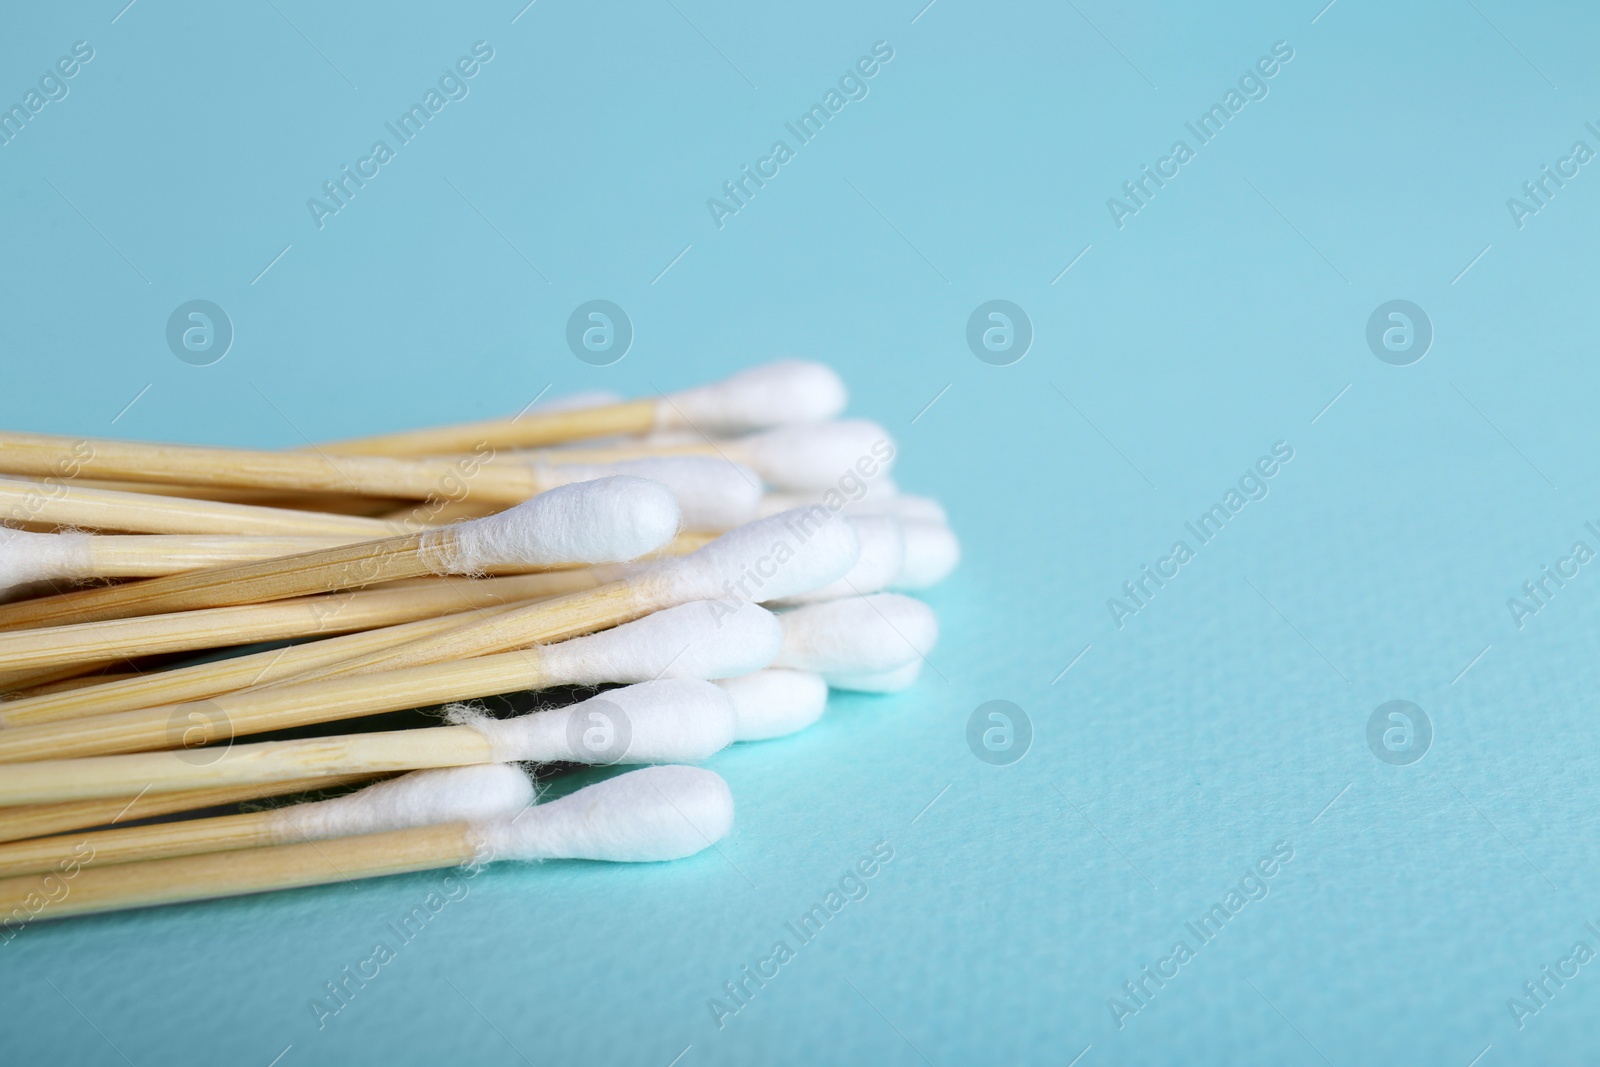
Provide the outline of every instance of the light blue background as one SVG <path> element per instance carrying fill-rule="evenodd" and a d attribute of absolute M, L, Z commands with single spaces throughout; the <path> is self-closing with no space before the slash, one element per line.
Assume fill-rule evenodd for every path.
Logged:
<path fill-rule="evenodd" d="M 1593 8 L 1487 0 L 1213 5 L 825 3 L 761 9 L 710 0 L 338 8 L 287 0 L 232 5 L 8 4 L 0 34 L 0 102 L 11 103 L 79 39 L 96 57 L 0 154 L 1 425 L 39 431 L 267 446 L 513 412 L 542 391 L 674 389 L 784 354 L 829 360 L 853 386 L 852 413 L 882 421 L 901 441 L 901 484 L 944 500 L 967 553 L 954 579 L 929 593 L 944 634 L 920 685 L 896 698 L 836 697 L 823 723 L 793 740 L 737 748 L 714 760 L 740 804 L 736 830 L 720 850 L 675 865 L 502 867 L 485 874 L 320 1032 L 306 1003 L 437 882 L 435 874 L 32 927 L 0 950 L 4 1061 L 83 1063 L 674 1063 L 1054 1063 L 1580 1063 L 1599 1054 L 1600 962 L 1585 968 L 1519 1031 L 1506 1002 L 1600 923 L 1596 698 L 1600 578 L 1593 563 L 1519 630 L 1505 602 L 1598 521 L 1594 243 L 1600 180 L 1589 165 L 1519 230 L 1505 202 L 1600 120 Z M 304 204 L 479 39 L 496 58 L 320 232 Z M 880 39 L 895 59 L 721 231 L 704 203 Z M 1280 439 L 1295 458 L 1141 613 L 1116 629 L 1105 604 Z M 879 839 L 896 858 L 723 1030 L 706 1005 Z M 1105 204 L 1280 39 L 1295 58 L 1122 230 Z M 1295 859 L 1120 1031 L 1106 1004 L 1280 839 Z M 238 331 L 231 353 L 209 368 L 180 363 L 162 339 L 169 312 L 193 297 L 224 306 Z M 638 332 L 626 360 L 594 369 L 563 346 L 567 314 L 592 297 L 622 304 Z M 986 366 L 964 346 L 966 316 L 997 296 L 1025 307 L 1038 336 L 1021 363 Z M 979 763 L 964 741 L 968 714 L 995 697 L 1021 704 L 1037 731 L 1030 753 L 1009 768 Z M 1397 697 L 1418 702 L 1434 722 L 1433 750 L 1409 768 L 1379 762 L 1364 739 L 1372 709 Z M 1394 368 L 1366 349 L 1367 315 L 1394 297 L 1421 304 L 1437 331 L 1426 359 Z"/>

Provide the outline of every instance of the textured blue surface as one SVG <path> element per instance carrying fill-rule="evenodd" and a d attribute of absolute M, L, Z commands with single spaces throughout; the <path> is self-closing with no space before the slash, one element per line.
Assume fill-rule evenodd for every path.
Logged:
<path fill-rule="evenodd" d="M 7 375 L 0 424 L 44 431 L 267 446 L 515 411 L 542 391 L 672 389 L 785 353 L 830 360 L 853 385 L 852 412 L 881 420 L 902 442 L 901 483 L 945 500 L 967 552 L 957 576 L 931 593 L 944 636 L 920 685 L 896 698 L 839 697 L 813 731 L 717 757 L 740 805 L 736 830 L 720 850 L 674 865 L 501 867 L 482 875 L 320 1030 L 308 1004 L 438 882 L 428 875 L 28 928 L 0 949 L 7 1008 L 0 1058 L 13 1063 L 810 1063 L 849 1058 L 872 1063 L 1584 1063 L 1599 1053 L 1600 963 L 1590 963 L 1518 1019 L 1507 1002 L 1600 928 L 1596 699 L 1600 564 L 1590 563 L 1518 627 L 1506 601 L 1600 525 L 1593 246 L 1600 181 L 1586 165 L 1520 226 L 1506 202 L 1600 128 L 1592 7 L 1471 2 L 1178 5 L 829 3 L 764 10 L 704 0 L 348 9 L 281 0 L 229 7 L 117 1 L 8 9 L 0 39 L 0 103 L 10 103 L 80 40 L 95 57 L 0 150 L 0 337 Z M 881 40 L 894 58 L 720 230 L 705 203 Z M 494 58 L 320 230 L 305 204 L 480 40 Z M 595 297 L 621 304 L 637 330 L 626 359 L 601 369 L 573 359 L 562 338 L 571 309 Z M 227 357 L 203 368 L 175 359 L 163 339 L 169 313 L 195 297 L 223 306 L 237 333 Z M 1010 767 L 980 763 L 965 743 L 968 715 L 991 698 L 1017 702 L 1035 726 L 1031 752 Z M 967 316 L 994 297 L 1020 304 L 1037 332 L 1026 359 L 991 367 L 966 349 Z M 1367 317 L 1392 298 L 1420 304 L 1436 333 L 1422 361 L 1393 367 L 1367 349 Z M 1391 766 L 1367 746 L 1368 716 L 1393 698 L 1422 706 L 1435 733 L 1421 762 Z M 1205 546 L 1185 530 L 1279 441 L 1294 458 Z M 785 930 L 880 841 L 894 856 L 808 945 Z M 1185 130 L 1279 42 L 1294 54 L 1208 145 Z M 1195 155 L 1119 229 L 1106 202 L 1182 137 Z M 1195 556 L 1119 629 L 1106 602 L 1183 538 Z M 1187 930 L 1279 844 L 1294 854 L 1206 944 Z M 795 957 L 719 1028 L 708 1003 L 788 937 Z M 1183 940 L 1193 954 L 1141 1007 L 1123 991 Z"/>

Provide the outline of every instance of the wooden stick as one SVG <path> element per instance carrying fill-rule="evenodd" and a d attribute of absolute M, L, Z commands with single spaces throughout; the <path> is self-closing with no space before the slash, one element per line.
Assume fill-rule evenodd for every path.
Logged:
<path fill-rule="evenodd" d="M 263 603 L 433 574 L 422 552 L 424 532 L 372 541 L 365 541 L 293 555 L 180 573 L 129 584 L 82 590 L 54 597 L 0 605 L 0 631 L 74 623 L 88 623 L 236 605 Z"/>
<path fill-rule="evenodd" d="M 262 785 L 233 786 L 160 794 L 146 792 L 138 795 L 62 803 L 11 807 L 0 810 L 0 842 L 25 839 L 197 810 L 294 794 L 322 791 L 374 780 L 376 776 L 358 774 L 279 782 Z"/>
<path fill-rule="evenodd" d="M 41 694 L 0 703 L 0 734 L 10 728 L 93 717 L 160 705 L 190 702 L 244 689 L 269 686 L 307 670 L 339 662 L 415 638 L 456 628 L 475 618 L 510 609 L 515 603 L 474 607 L 468 611 L 432 617 L 166 671 L 158 671 L 75 690 Z"/>
<path fill-rule="evenodd" d="M 254 785 L 313 777 L 473 765 L 496 761 L 491 740 L 470 726 L 445 726 L 231 746 L 212 763 L 191 762 L 207 750 L 151 752 L 10 764 L 0 778 L 0 806 L 48 803 L 129 795 L 145 790 L 161 793 L 225 786 Z"/>
<path fill-rule="evenodd" d="M 223 694 L 201 703 L 172 704 L 66 722 L 12 728 L 0 731 L 0 764 L 166 749 L 193 749 L 242 736 L 412 708 L 546 687 L 555 683 L 544 668 L 544 658 L 536 648 L 418 667 Z M 223 759 L 227 750 L 218 748 L 188 754 L 195 760 Z"/>
<path fill-rule="evenodd" d="M 412 503 L 377 516 L 382 520 L 403 525 L 409 528 L 424 528 L 443 525 L 466 519 L 486 517 L 506 509 L 504 505 L 470 499 L 456 501 Z"/>
<path fill-rule="evenodd" d="M 518 503 L 554 486 L 530 467 L 519 463 L 492 464 L 450 459 L 396 459 L 383 456 L 351 455 L 332 459 L 320 453 L 256 451 L 65 437 L 0 431 L 0 471 L 37 477 L 50 476 L 66 462 L 77 462 L 81 471 L 90 477 L 146 482 L 181 481 L 192 485 L 318 491 L 368 496 L 424 499 L 470 483 L 472 495 L 484 500 Z"/>
<path fill-rule="evenodd" d="M 292 815 L 295 805 L 250 812 L 67 834 L 0 844 L 0 878 L 58 870 L 75 860 L 100 866 L 238 849 L 266 847 L 310 839 L 301 834 Z"/>
<path fill-rule="evenodd" d="M 74 661 L 92 661 L 240 645 L 255 642 L 353 632 L 454 612 L 479 605 L 504 603 L 506 589 L 518 589 L 520 599 L 549 594 L 537 591 L 582 588 L 595 584 L 587 571 L 578 570 L 495 579 L 431 578 L 423 586 L 373 589 L 238 606 L 100 622 L 58 626 L 0 634 L 0 670 L 50 669 Z"/>
<path fill-rule="evenodd" d="M 0 880 L 0 928 L 9 934 L 33 920 L 246 894 L 463 865 L 480 858 L 481 843 L 472 823 L 460 822 L 324 841 L 220 852 L 99 867 L 91 863 L 77 867 L 73 874 L 32 875 Z"/>
<path fill-rule="evenodd" d="M 269 810 L 36 839 L 0 845 L 0 877 L 42 873 L 76 861 L 105 865 L 282 844 L 281 832 L 287 824 L 284 816 L 276 809 Z"/>
<path fill-rule="evenodd" d="M 381 518 L 382 512 L 397 510 L 402 501 L 399 497 L 391 500 L 333 492 L 298 492 L 264 489 L 199 486 L 175 483 L 104 479 L 78 478 L 72 484 L 88 488 L 130 493 L 195 499 L 285 509 Z"/>
<path fill-rule="evenodd" d="M 331 549 L 370 539 L 356 536 L 302 536 L 176 535 L 113 535 L 89 536 L 83 543 L 89 559 L 81 578 L 117 578 L 166 576 L 199 569 L 260 561 Z"/>
<path fill-rule="evenodd" d="M 106 672 L 80 674 L 72 677 L 34 685 L 26 689 L 16 691 L 13 695 L 13 700 L 56 695 L 80 690 L 87 687 L 105 685 L 140 679 L 147 676 L 135 671 L 123 672 Z M 0 726 L 4 725 L 3 711 L 6 705 L 0 702 Z"/>
<path fill-rule="evenodd" d="M 632 621 L 666 605 L 653 599 L 626 581 L 620 581 L 518 607 L 487 621 L 466 623 L 456 628 L 326 666 L 311 669 L 285 680 L 295 683 L 317 679 L 398 669 L 455 659 L 481 656 L 580 636 Z"/>
<path fill-rule="evenodd" d="M 29 481 L 0 478 L 0 520 L 15 524 L 49 523 L 53 525 L 147 533 L 273 536 L 346 536 L 365 539 L 379 538 L 407 532 L 404 528 L 378 519 L 77 487 L 62 481 Z"/>
<path fill-rule="evenodd" d="M 136 669 L 130 661 L 118 657 L 104 660 L 75 661 L 57 664 L 51 668 L 19 670 L 0 670 L 0 693 L 5 693 L 9 697 L 27 689 L 100 671 L 116 666 L 126 669 Z"/>
<path fill-rule="evenodd" d="M 334 442 L 318 446 L 324 451 L 345 455 L 395 456 L 406 455 L 439 455 L 494 449 L 527 448 L 597 437 L 645 434 L 655 428 L 658 401 L 650 398 L 580 409 L 524 414 L 516 417 L 429 428 Z"/>

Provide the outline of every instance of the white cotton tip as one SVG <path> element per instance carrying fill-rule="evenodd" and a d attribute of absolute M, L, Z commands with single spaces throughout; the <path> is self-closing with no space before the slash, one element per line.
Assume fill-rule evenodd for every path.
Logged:
<path fill-rule="evenodd" d="M 912 590 L 927 588 L 940 582 L 952 572 L 960 561 L 960 545 L 953 532 L 943 523 L 921 522 L 912 521 L 902 523 L 905 549 L 903 567 L 890 584 L 894 588 Z"/>
<path fill-rule="evenodd" d="M 789 735 L 805 728 L 817 721 L 825 710 L 829 686 L 820 674 L 784 669 L 769 669 L 716 682 L 730 696 L 737 719 L 736 741 L 762 740 Z"/>
<path fill-rule="evenodd" d="M 638 565 L 639 585 L 650 589 L 662 604 L 729 597 L 759 601 L 797 596 L 833 581 L 847 573 L 859 557 L 860 545 L 856 529 L 819 505 L 750 522 L 719 537 L 686 556 Z"/>
<path fill-rule="evenodd" d="M 601 563 L 630 561 L 661 547 L 675 538 L 681 524 L 677 500 L 667 487 L 641 477 L 612 476 L 560 486 L 497 514 L 461 522 L 423 534 L 422 557 L 437 574 L 472 574 L 500 565 L 547 566 L 575 563 Z"/>
<path fill-rule="evenodd" d="M 724 837 L 731 830 L 734 810 L 731 793 L 725 781 L 714 772 L 696 767 L 664 766 L 639 769 L 586 787 L 564 797 L 534 807 L 516 816 L 501 816 L 477 825 L 494 858 L 519 860 L 582 859 L 621 862 L 668 861 L 696 854 Z"/>
<path fill-rule="evenodd" d="M 31 583 L 53 579 L 72 580 L 91 576 L 93 565 L 89 542 L 92 535 L 80 533 L 37 533 L 0 527 L 0 601 Z"/>
<path fill-rule="evenodd" d="M 723 446 L 728 452 L 755 470 L 767 484 L 779 490 L 837 490 L 847 493 L 855 485 L 888 471 L 896 454 L 894 440 L 882 426 L 866 420 L 843 420 L 834 422 L 787 426 L 740 438 Z"/>
<path fill-rule="evenodd" d="M 611 690 L 568 707 L 501 720 L 479 717 L 464 722 L 490 740 L 495 761 L 570 762 L 607 765 L 615 763 L 700 762 L 732 742 L 737 721 L 728 696 L 712 682 L 688 679 L 662 679 Z"/>
<path fill-rule="evenodd" d="M 900 575 L 905 561 L 906 547 L 899 520 L 891 517 L 877 516 L 842 516 L 840 520 L 850 524 L 857 532 L 860 548 L 856 564 L 844 576 L 814 590 L 775 602 L 773 606 L 784 607 L 873 593 L 886 589 Z"/>
<path fill-rule="evenodd" d="M 797 608 L 778 615 L 784 631 L 783 648 L 772 665 L 829 674 L 852 675 L 886 672 L 916 661 L 931 651 L 937 640 L 937 622 L 932 609 L 917 599 L 891 593 L 881 593 L 868 596 L 846 598 Z"/>
<path fill-rule="evenodd" d="M 831 673 L 825 676 L 826 684 L 833 689 L 870 693 L 894 693 L 908 688 L 918 680 L 924 662 L 919 659 L 898 668 L 884 672 L 864 673 Z"/>
<path fill-rule="evenodd" d="M 656 430 L 691 430 L 710 435 L 738 435 L 771 427 L 827 420 L 839 415 L 848 399 L 844 383 L 830 367 L 812 362 L 787 359 L 752 368 L 715 383 L 670 394 L 657 403 Z"/>
<path fill-rule="evenodd" d="M 760 670 L 773 660 L 782 644 L 782 628 L 774 615 L 757 605 L 732 599 L 688 602 L 599 633 L 543 646 L 544 663 L 556 684 L 596 685 L 607 682 L 636 683 L 661 678 L 724 678 Z"/>
<path fill-rule="evenodd" d="M 337 798 L 284 807 L 275 812 L 284 819 L 275 822 L 272 832 L 277 843 L 294 843 L 305 839 L 318 840 L 460 821 L 477 821 L 507 812 L 519 811 L 534 802 L 535 790 L 530 778 L 521 768 L 507 764 L 486 764 L 463 767 L 412 772 Z"/>
<path fill-rule="evenodd" d="M 724 532 L 755 518 L 761 499 L 761 478 L 743 465 L 719 458 L 694 456 L 689 457 L 652 457 L 605 464 L 575 464 L 541 465 L 537 468 L 542 475 L 560 480 L 576 481 L 613 475 L 631 475 L 661 483 L 675 494 L 685 529 Z"/>

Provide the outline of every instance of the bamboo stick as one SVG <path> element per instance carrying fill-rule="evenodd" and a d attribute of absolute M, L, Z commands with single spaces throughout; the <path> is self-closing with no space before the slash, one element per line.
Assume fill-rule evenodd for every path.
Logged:
<path fill-rule="evenodd" d="M 76 591 L 64 595 L 0 605 L 0 631 L 76 623 L 89 623 L 281 600 L 433 574 L 421 553 L 424 533 L 349 544 L 293 555 L 169 575 L 136 583 Z"/>
<path fill-rule="evenodd" d="M 146 533 L 272 536 L 349 536 L 355 538 L 378 538 L 406 532 L 404 528 L 378 519 L 77 487 L 62 481 L 34 481 L 0 478 L 0 519 L 13 524 L 29 523 Z"/>
<path fill-rule="evenodd" d="M 0 844 L 0 878 L 46 872 L 75 860 L 106 865 L 281 844 L 283 829 L 292 826 L 278 808 L 262 811 L 79 833 Z"/>
<path fill-rule="evenodd" d="M 514 417 L 435 427 L 333 442 L 318 446 L 324 451 L 345 455 L 397 456 L 402 455 L 435 455 L 491 449 L 526 448 L 597 437 L 646 434 L 656 427 L 658 400 L 642 399 L 587 408 L 524 414 Z"/>
<path fill-rule="evenodd" d="M 76 661 L 59 664 L 49 668 L 21 670 L 0 670 L 0 693 L 6 693 L 8 698 L 29 689 L 75 678 L 117 666 L 127 669 L 135 669 L 132 663 L 119 657 L 97 661 Z"/>
<path fill-rule="evenodd" d="M 22 699 L 60 694 L 80 690 L 88 687 L 128 681 L 145 677 L 141 672 L 131 671 L 114 673 L 110 672 L 81 674 L 67 678 L 38 684 L 13 694 L 13 699 Z M 3 715 L 0 715 L 0 725 L 4 725 Z M 0 703 L 0 709 L 4 709 L 5 704 Z"/>
<path fill-rule="evenodd" d="M 427 728 L 231 746 L 215 763 L 191 762 L 200 752 L 153 752 L 10 764 L 0 779 L 0 806 L 51 803 L 128 795 L 145 790 L 162 793 L 235 785 L 253 785 L 326 776 L 462 766 L 495 762 L 494 746 L 486 736 L 468 725 Z"/>
<path fill-rule="evenodd" d="M 244 689 L 269 686 L 307 670 L 334 663 L 433 633 L 441 633 L 487 613 L 509 610 L 515 603 L 488 605 L 454 613 L 312 641 L 306 643 L 169 670 L 149 673 L 75 690 L 41 694 L 0 704 L 0 736 L 9 728 L 94 717 L 143 708 L 194 701 Z"/>
<path fill-rule="evenodd" d="M 468 499 L 455 501 L 412 503 L 377 516 L 382 520 L 403 525 L 409 528 L 439 526 L 466 519 L 486 517 L 504 510 L 505 505 Z"/>
<path fill-rule="evenodd" d="M 518 589 L 517 600 L 542 595 L 541 590 L 583 588 L 594 583 L 588 571 L 577 570 L 494 579 L 431 578 L 426 585 L 391 589 L 384 588 L 298 598 L 274 602 L 0 633 L 0 671 L 20 671 L 58 667 L 72 661 L 94 661 L 220 647 L 316 635 L 330 635 L 401 623 L 481 605 L 504 603 L 508 589 Z"/>
<path fill-rule="evenodd" d="M 141 793 L 137 795 L 51 804 L 29 805 L 0 809 L 0 843 L 140 820 L 171 814 L 300 793 L 320 791 L 371 781 L 378 776 L 353 774 L 243 786 L 231 786 L 171 793 Z"/>
<path fill-rule="evenodd" d="M 391 500 L 333 492 L 294 492 L 264 489 L 199 486 L 175 483 L 106 479 L 78 478 L 72 484 L 89 488 L 131 493 L 185 498 L 286 509 L 378 518 L 383 512 L 395 510 L 403 503 L 399 497 Z"/>
<path fill-rule="evenodd" d="M 259 451 L 65 437 L 0 431 L 0 471 L 37 477 L 50 476 L 67 462 L 77 462 L 82 473 L 95 478 L 147 482 L 170 482 L 176 480 L 197 486 L 260 488 L 423 499 L 439 494 L 444 488 L 470 481 L 472 494 L 480 499 L 519 503 L 553 486 L 526 464 L 479 465 L 448 459 L 406 459 L 361 455 L 340 456 L 336 462 L 321 453 Z M 80 455 L 86 445 L 90 455 Z"/>
<path fill-rule="evenodd" d="M 23 925 L 35 918 L 51 918 L 331 883 L 466 864 L 480 857 L 481 839 L 471 823 L 460 822 L 317 842 L 245 849 L 99 867 L 91 863 L 78 867 L 70 878 L 64 874 L 32 875 L 0 880 L 0 924 Z"/>
<path fill-rule="evenodd" d="M 330 549 L 369 539 L 355 536 L 281 536 L 112 534 L 87 537 L 83 543 L 89 558 L 84 578 L 160 577 L 205 568 L 259 561 Z"/>
<path fill-rule="evenodd" d="M 78 720 L 0 730 L 0 764 L 177 748 L 190 749 L 251 734 L 525 690 L 534 690 L 554 684 L 538 648 L 418 667 L 224 694 L 201 703 L 170 704 Z M 216 749 L 214 758 L 221 759 L 225 750 Z"/>

